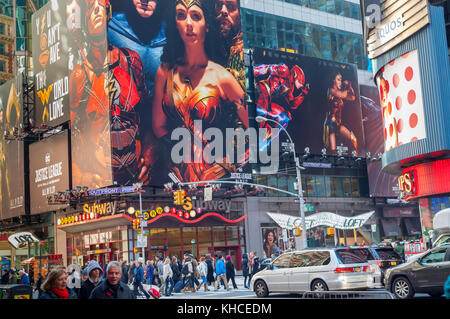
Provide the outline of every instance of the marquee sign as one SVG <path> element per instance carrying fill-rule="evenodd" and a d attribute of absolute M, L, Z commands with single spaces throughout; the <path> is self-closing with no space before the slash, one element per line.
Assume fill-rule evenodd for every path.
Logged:
<path fill-rule="evenodd" d="M 370 212 L 355 216 L 350 217 L 346 217 L 342 216 L 329 212 L 323 212 L 314 214 L 305 218 L 306 228 L 309 229 L 319 226 L 326 226 L 345 230 L 356 229 L 362 227 L 367 221 L 376 211 L 370 211 Z M 300 217 L 283 214 L 273 213 L 267 213 L 281 228 L 288 229 L 292 229 L 302 224 Z"/>

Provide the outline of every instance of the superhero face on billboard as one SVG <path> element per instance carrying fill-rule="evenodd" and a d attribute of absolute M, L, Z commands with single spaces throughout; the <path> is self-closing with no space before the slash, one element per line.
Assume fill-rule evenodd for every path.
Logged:
<path fill-rule="evenodd" d="M 25 213 L 24 198 L 24 146 L 23 141 L 13 139 L 18 133 L 17 129 L 22 121 L 21 99 L 22 93 L 22 77 L 20 75 L 12 80 L 0 86 L 0 128 L 1 132 L 6 132 L 12 140 L 7 140 L 2 137 L 0 143 L 0 219 L 4 219 L 19 216 Z"/>
<path fill-rule="evenodd" d="M 277 51 L 256 48 L 254 52 L 254 75 L 256 94 L 256 114 L 269 120 L 260 122 L 260 127 L 272 128 L 281 127 L 285 129 L 293 139 L 298 153 L 303 153 L 305 148 L 309 147 L 311 154 L 321 154 L 324 148 L 328 154 L 351 154 L 354 150 L 358 156 L 364 155 L 364 146 L 356 67 L 351 65 Z M 270 135 L 268 135 L 260 148 L 266 148 L 270 143 Z M 280 130 L 278 134 L 288 141 L 284 132 Z"/>

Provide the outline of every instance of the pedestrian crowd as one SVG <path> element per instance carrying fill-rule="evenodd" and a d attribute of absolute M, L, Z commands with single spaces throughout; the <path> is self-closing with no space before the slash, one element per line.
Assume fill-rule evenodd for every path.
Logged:
<path fill-rule="evenodd" d="M 181 261 L 176 256 L 170 257 L 157 256 L 150 260 L 144 261 L 144 258 L 140 257 L 129 265 L 127 261 L 122 262 L 112 261 L 103 267 L 95 260 L 91 260 L 81 271 L 78 287 L 68 284 L 69 279 L 73 278 L 73 274 L 68 272 L 64 266 L 58 266 L 50 271 L 44 278 L 40 273 L 36 281 L 22 269 L 18 271 L 11 269 L 2 271 L 1 284 L 23 284 L 33 286 L 35 297 L 42 299 L 135 299 L 139 296 L 144 296 L 149 299 L 154 298 L 159 298 L 161 293 L 165 296 L 170 296 L 174 293 L 194 293 L 203 288 L 204 291 L 218 291 L 222 287 L 229 292 L 231 288 L 238 289 L 235 279 L 236 271 L 230 255 L 224 256 L 220 255 L 212 256 L 208 254 L 197 259 L 189 253 L 185 253 Z M 259 258 L 254 251 L 249 254 L 244 253 L 241 261 L 242 273 L 244 280 L 244 287 L 248 289 L 251 278 L 259 269 Z M 158 290 L 151 289 L 158 286 Z"/>

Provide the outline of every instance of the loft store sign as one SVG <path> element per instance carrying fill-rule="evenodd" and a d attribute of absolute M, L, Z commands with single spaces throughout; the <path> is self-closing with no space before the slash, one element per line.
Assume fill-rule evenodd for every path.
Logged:
<path fill-rule="evenodd" d="M 26 232 L 21 232 L 12 235 L 8 237 L 8 242 L 16 249 L 21 248 L 32 242 L 39 242 L 39 239 L 35 237 L 32 233 Z"/>
<path fill-rule="evenodd" d="M 374 213 L 376 211 L 370 211 L 370 212 L 355 216 L 350 217 L 346 217 L 329 212 L 323 212 L 314 214 L 305 218 L 306 228 L 309 229 L 319 226 L 324 226 L 336 228 L 346 230 L 361 228 Z M 281 228 L 288 229 L 292 229 L 298 226 L 301 227 L 302 221 L 300 217 L 283 214 L 273 213 L 267 213 Z"/>

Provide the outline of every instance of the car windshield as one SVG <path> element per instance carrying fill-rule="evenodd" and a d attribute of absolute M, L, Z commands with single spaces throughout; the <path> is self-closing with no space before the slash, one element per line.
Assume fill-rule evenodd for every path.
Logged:
<path fill-rule="evenodd" d="M 397 259 L 401 259 L 401 257 L 391 248 L 376 248 L 375 250 L 379 256 L 381 260 L 388 260 Z"/>
<path fill-rule="evenodd" d="M 370 260 L 374 259 L 372 255 L 369 251 L 368 249 L 358 248 L 348 248 L 344 249 L 338 249 L 336 250 L 336 254 L 340 263 L 343 264 L 366 263 Z"/>

